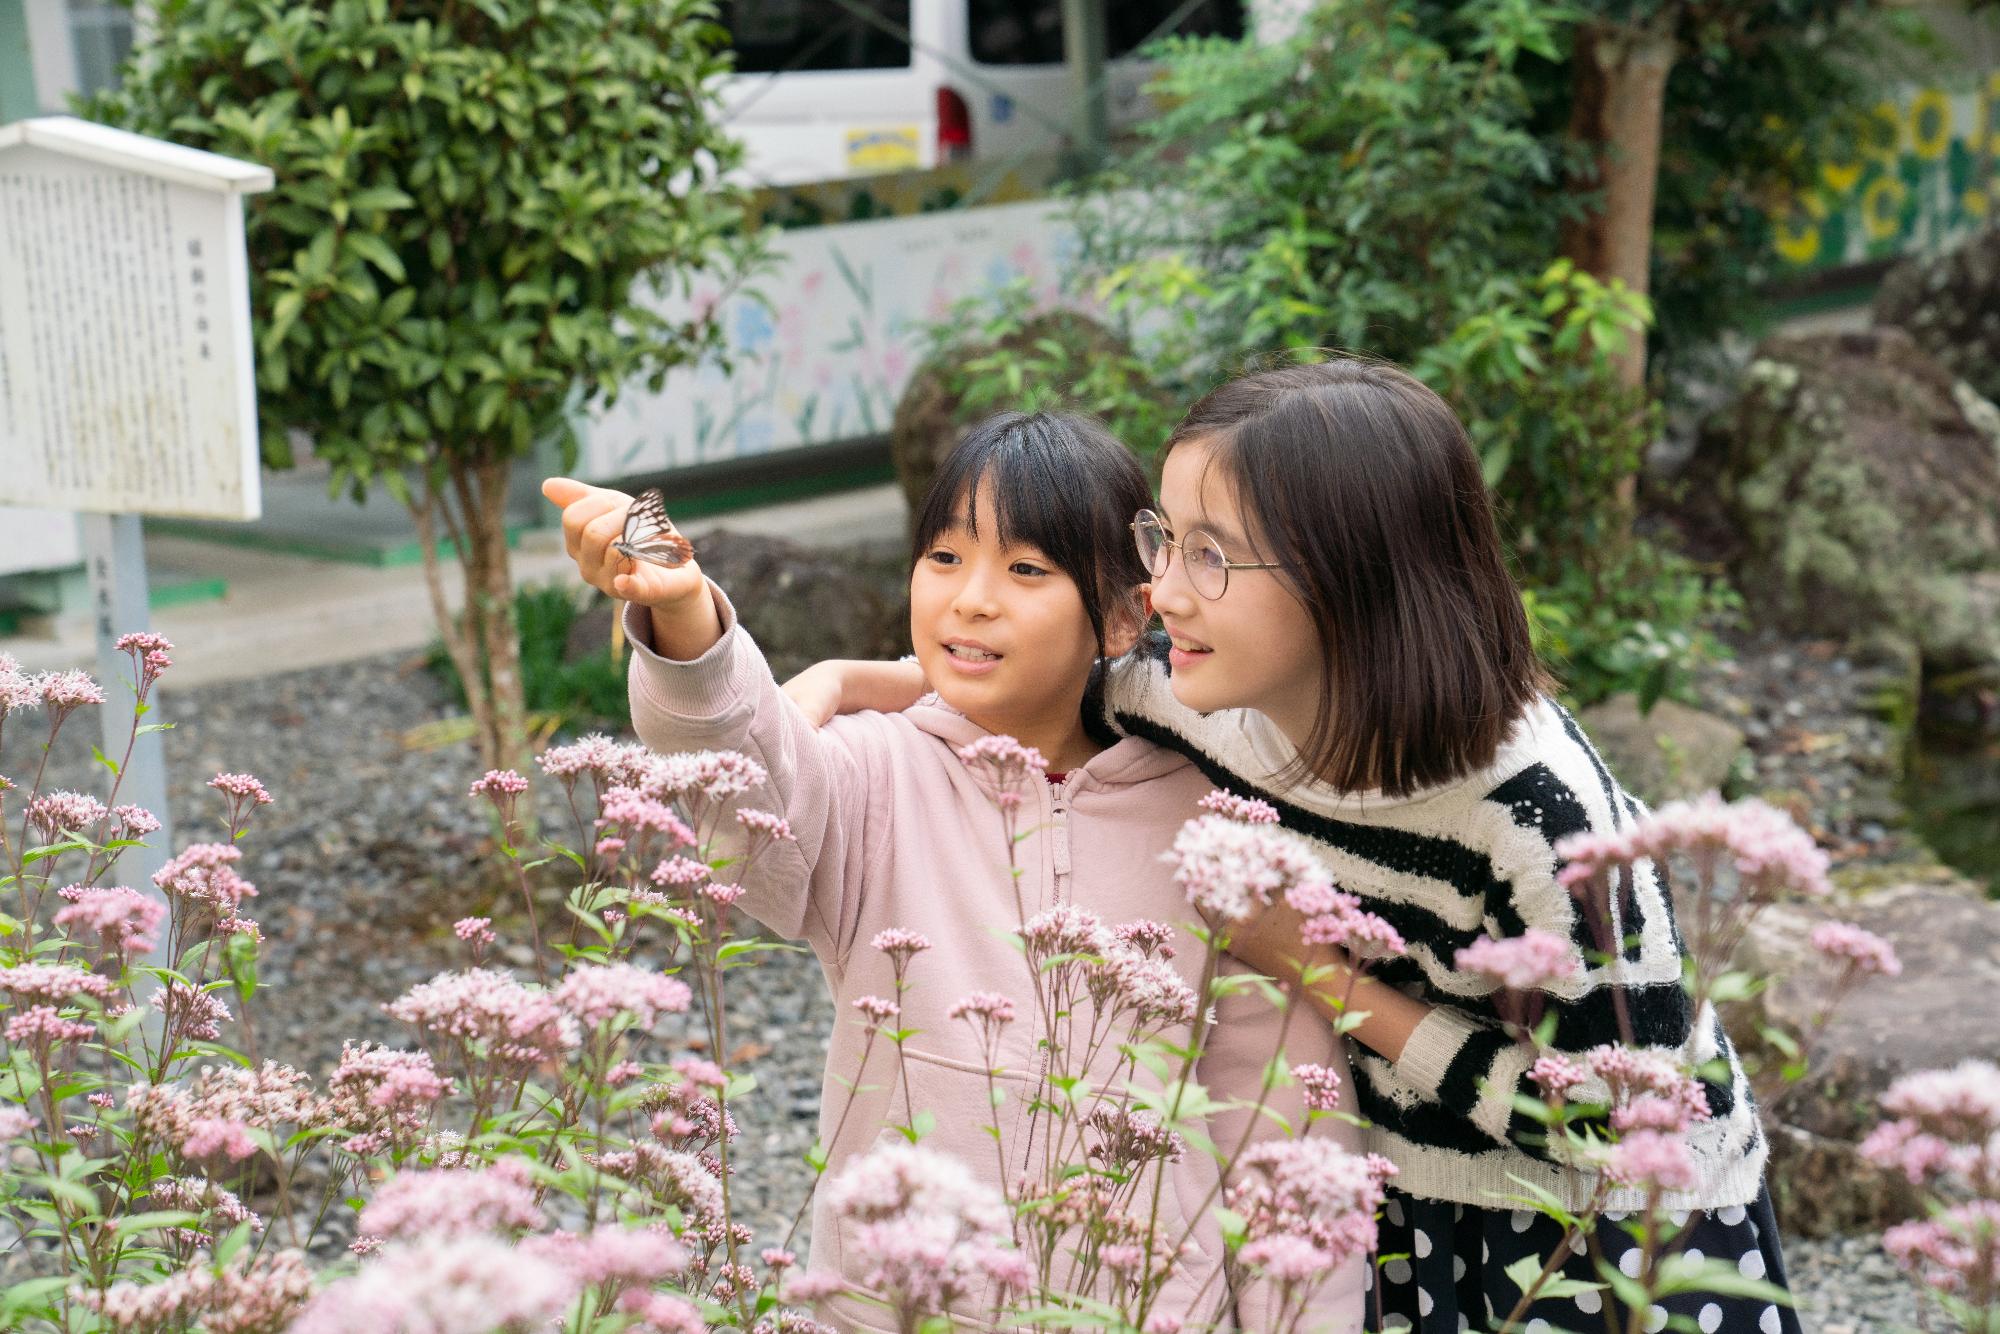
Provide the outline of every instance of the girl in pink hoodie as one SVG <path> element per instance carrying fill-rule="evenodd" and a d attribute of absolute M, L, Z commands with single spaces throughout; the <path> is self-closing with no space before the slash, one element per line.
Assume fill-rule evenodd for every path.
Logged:
<path fill-rule="evenodd" d="M 823 1085 L 819 1131 L 829 1173 L 912 1122 L 928 1128 L 924 1140 L 1008 1191 L 1049 1151 L 1050 1116 L 1030 1111 L 1044 1085 L 1048 1040 L 1016 938 L 1026 924 L 1052 934 L 1074 928 L 1083 909 L 1109 928 L 1140 920 L 1176 925 L 1193 916 L 1161 856 L 1213 786 L 1189 760 L 1144 740 L 1085 729 L 1102 662 L 1137 643 L 1144 617 L 1128 519 L 1148 502 L 1148 481 L 1128 451 L 1087 418 L 1007 414 L 978 425 L 946 461 L 917 524 L 910 588 L 912 644 L 935 694 L 904 713 L 851 712 L 818 729 L 780 689 L 726 596 L 692 561 L 674 568 L 634 563 L 613 551 L 630 498 L 560 478 L 542 488 L 564 511 L 565 542 L 587 581 L 626 602 L 632 714 L 638 735 L 655 750 L 733 749 L 757 759 L 771 774 L 763 804 L 775 804 L 796 837 L 760 858 L 737 905 L 773 931 L 811 944 L 839 1010 Z M 1255 991 L 1227 990 L 1194 1077 L 1220 1105 L 1206 1129 L 1224 1155 L 1244 1139 L 1303 1132 L 1306 1111 L 1297 1085 L 1264 1088 L 1271 1060 L 1332 1067 L 1347 1072 L 1334 1030 L 1300 1006 L 1288 1021 Z M 1232 1305 L 1221 1271 L 1225 1247 L 1212 1211 L 1222 1198 L 1216 1157 L 1191 1145 L 1165 1166 L 1157 1211 L 1166 1245 L 1186 1234 L 1190 1246 L 1151 1309 L 1195 1328 Z M 1205 947 L 1175 925 L 1161 1036 L 1184 1046 L 1197 1008 Z M 1047 770 L 1004 816 L 992 769 L 961 756 L 972 742 L 1007 735 L 1045 756 Z M 867 1266 L 823 1192 L 815 1199 L 810 1267 L 861 1284 Z M 1358 1329 L 1364 1273 L 1357 1261 L 1326 1282 L 1299 1330 Z M 999 1029 L 997 1076 L 975 1025 L 953 1007 L 980 992 L 1012 997 L 1017 1018 Z M 1148 1083 L 1112 1042 L 1087 1071 L 1098 1088 Z M 929 947 L 903 963 L 909 987 L 899 991 L 893 952 L 874 942 L 889 927 L 920 934 Z M 881 1307 L 837 1295 L 822 1310 L 853 1329 L 880 1329 Z M 1273 1316 L 1257 1285 L 1234 1303 L 1243 1328 L 1268 1328 Z M 901 1044 L 870 1038 L 868 1011 L 889 1000 L 901 1008 L 885 1025 L 909 1031 Z M 1312 1130 L 1354 1149 L 1358 1135 L 1338 1118 Z"/>

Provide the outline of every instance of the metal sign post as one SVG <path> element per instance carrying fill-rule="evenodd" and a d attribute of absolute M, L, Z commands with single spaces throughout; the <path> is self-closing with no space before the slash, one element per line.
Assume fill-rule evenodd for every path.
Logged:
<path fill-rule="evenodd" d="M 148 838 L 145 846 L 126 850 L 122 859 L 127 879 L 135 866 L 142 886 L 171 858 L 172 835 L 163 734 L 155 731 L 132 737 L 130 713 L 117 707 L 117 684 L 132 671 L 131 658 L 114 647 L 122 634 L 150 629 L 148 582 L 144 557 L 141 519 L 135 515 L 85 514 L 82 518 L 90 577 L 97 648 L 97 676 L 107 695 L 107 703 L 99 709 L 103 754 L 114 761 L 122 761 L 119 795 L 151 811 L 162 827 Z M 144 723 L 162 722 L 156 688 Z M 124 758 L 128 740 L 132 753 Z"/>

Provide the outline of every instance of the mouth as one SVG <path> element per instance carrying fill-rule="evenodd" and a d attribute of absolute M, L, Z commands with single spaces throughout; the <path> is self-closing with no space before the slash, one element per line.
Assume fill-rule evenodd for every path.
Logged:
<path fill-rule="evenodd" d="M 1006 656 L 975 640 L 944 640 L 944 658 L 957 676 L 985 676 L 1000 666 L 1000 660 Z"/>
<path fill-rule="evenodd" d="M 978 641 L 966 639 L 945 640 L 943 646 L 948 654 L 957 661 L 972 664 L 981 664 L 997 662 L 1004 656 Z"/>
<path fill-rule="evenodd" d="M 1171 648 L 1169 659 L 1170 665 L 1175 668 L 1185 667 L 1199 662 L 1214 651 L 1211 647 L 1169 627 L 1168 632 Z"/>

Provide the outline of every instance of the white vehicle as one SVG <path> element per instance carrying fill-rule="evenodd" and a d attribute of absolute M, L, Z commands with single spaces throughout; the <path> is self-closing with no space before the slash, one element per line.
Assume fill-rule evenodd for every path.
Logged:
<path fill-rule="evenodd" d="M 733 36 L 737 70 L 724 91 L 729 126 L 746 145 L 746 174 L 757 185 L 789 185 L 1061 149 L 1077 117 L 1076 94 L 1064 58 L 1062 0 L 722 0 L 719 13 Z M 1150 67 L 1132 53 L 1182 7 L 1184 0 L 1106 0 L 1107 114 L 1114 135 L 1148 110 L 1141 90 Z M 1244 33 L 1244 0 L 1201 0 L 1173 31 L 1239 37 Z"/>

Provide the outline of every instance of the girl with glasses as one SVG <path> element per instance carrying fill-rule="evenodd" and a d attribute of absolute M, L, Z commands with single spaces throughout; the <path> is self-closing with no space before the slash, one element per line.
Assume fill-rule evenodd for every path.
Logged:
<path fill-rule="evenodd" d="M 902 712 L 853 712 L 821 728 L 781 691 L 728 599 L 692 558 L 672 567 L 634 561 L 616 550 L 631 497 L 566 479 L 548 479 L 543 494 L 562 508 L 566 546 L 587 582 L 624 601 L 633 721 L 640 738 L 656 750 L 735 749 L 760 761 L 771 776 L 759 803 L 775 798 L 795 837 L 756 862 L 737 906 L 780 935 L 806 940 L 820 960 L 839 1015 L 825 1070 L 819 1125 L 829 1175 L 922 1111 L 933 1127 L 923 1140 L 1006 1190 L 1046 1154 L 1050 1117 L 1025 1117 L 1030 1102 L 1057 1096 L 1038 1084 L 1043 1044 L 1087 1025 L 1036 1013 L 1015 940 L 1024 918 L 1075 903 L 1114 927 L 1143 918 L 1174 925 L 1191 913 L 1161 856 L 1213 786 L 1186 757 L 1137 737 L 1120 739 L 1100 725 L 1101 662 L 1129 651 L 1143 631 L 1142 566 L 1128 526 L 1150 489 L 1132 453 L 1089 418 L 1006 413 L 977 425 L 946 460 L 916 524 L 910 580 L 910 629 L 917 665 L 936 695 Z M 1302 1007 L 1289 1021 L 1253 990 L 1226 993 L 1194 1075 L 1219 1106 L 1206 1131 L 1221 1152 L 1307 1124 L 1303 1090 L 1288 1084 L 1263 1092 L 1270 1061 L 1346 1068 L 1333 1027 Z M 1153 1327 L 1196 1330 L 1235 1306 L 1247 1327 L 1264 1327 L 1262 1284 L 1232 1297 L 1219 1225 L 1203 1206 L 1221 1187 L 1217 1157 L 1191 1144 L 1155 1170 L 1162 1249 L 1190 1240 L 1151 1308 Z M 1019 805 L 1016 880 L 990 774 L 961 749 L 1000 734 L 1040 750 L 1049 770 Z M 822 1190 L 815 1198 L 810 1266 L 864 1285 L 869 1258 Z M 984 1038 L 951 1009 L 980 992 L 1014 997 L 1019 1015 L 997 1038 L 1003 1105 L 991 1105 Z M 1364 1267 L 1357 1261 L 1326 1280 L 1300 1329 L 1358 1330 Z M 1129 1055 L 1099 1037 L 1088 1060 L 1091 1087 L 1116 1090 L 1143 1079 Z M 1187 1019 L 1197 1013 L 1205 946 L 1176 928 L 1170 966 L 1187 987 Z M 870 1045 L 855 1006 L 893 997 L 903 1041 Z M 844 1291 L 820 1306 L 845 1329 L 882 1328 L 883 1313 Z M 899 989 L 891 928 L 926 939 Z M 1359 1151 L 1354 1125 L 1333 1118 L 1311 1132 Z M 989 1316 L 994 1304 L 971 1299 L 953 1315 Z M 1183 1022 L 1162 1037 L 1185 1047 L 1193 1030 Z"/>
<path fill-rule="evenodd" d="M 1668 886 L 1649 871 L 1631 875 L 1621 907 L 1629 948 L 1539 995 L 1555 1025 L 1539 1052 L 1505 1033 L 1494 984 L 1455 966 L 1456 951 L 1485 936 L 1541 931 L 1584 940 L 1554 846 L 1568 835 L 1627 828 L 1642 812 L 1550 693 L 1502 547 L 1474 450 L 1450 408 L 1416 378 L 1380 362 L 1342 359 L 1245 375 L 1198 401 L 1165 443 L 1159 506 L 1139 512 L 1131 528 L 1164 632 L 1114 668 L 1104 696 L 1114 728 L 1194 756 L 1215 781 L 1274 804 L 1286 826 L 1313 841 L 1340 886 L 1396 926 L 1411 948 L 1358 983 L 1355 1071 L 1371 1148 L 1396 1164 L 1368 1306 L 1370 1329 L 1481 1330 L 1512 1312 L 1522 1292 L 1507 1267 L 1554 1256 L 1567 1242 L 1554 1221 L 1504 1204 L 1529 1186 L 1580 1212 L 1598 1181 L 1549 1154 L 1543 1127 L 1514 1104 L 1540 1092 L 1527 1075 L 1538 1054 L 1578 1056 L 1633 1029 L 1638 1042 L 1702 1072 L 1708 1116 L 1689 1133 L 1695 1180 L 1662 1196 L 1682 1230 L 1673 1245 L 1782 1288 L 1785 1274 L 1764 1169 L 1768 1150 L 1743 1070 L 1715 1014 L 1692 1010 Z M 1797 1334 L 1792 1308 L 1764 1298 L 1692 1290 L 1641 1314 L 1642 1327 Z M 1626 1329 L 1628 1316 L 1579 1252 L 1563 1272 L 1593 1287 L 1534 1303 L 1527 1328 Z M 1302 948 L 1293 923 L 1272 912 L 1232 937 L 1235 954 L 1279 977 L 1303 958 L 1335 967 L 1328 994 L 1344 992 L 1339 952 Z M 886 694 L 899 668 L 853 663 L 815 669 L 824 699 L 852 681 Z M 1638 1244 L 1616 1223 L 1598 1228 L 1592 1244 L 1629 1274 L 1637 1272 Z M 1619 1188 L 1608 1204 L 1613 1220 L 1645 1205 L 1644 1189 Z"/>

